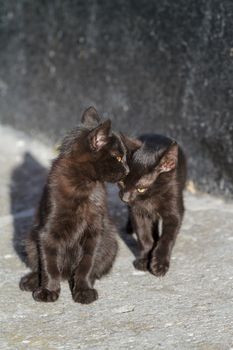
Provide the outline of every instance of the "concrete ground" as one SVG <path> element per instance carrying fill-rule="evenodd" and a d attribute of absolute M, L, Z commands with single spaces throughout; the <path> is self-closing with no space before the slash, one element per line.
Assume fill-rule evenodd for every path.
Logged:
<path fill-rule="evenodd" d="M 121 233 L 119 238 L 120 252 L 111 274 L 97 283 L 100 300 L 88 306 L 73 303 L 66 283 L 62 283 L 62 291 L 58 302 L 48 304 L 36 303 L 32 298 L 30 293 L 19 291 L 18 284 L 20 277 L 27 271 L 23 261 L 23 238 L 31 223 L 33 214 L 46 174 L 46 168 L 54 154 L 49 148 L 39 142 L 9 128 L 0 126 L 0 167 L 1 171 L 0 194 L 0 314 L 0 349 L 47 349 L 89 349 L 107 349 L 173 349 L 228 350 L 233 349 L 233 238 L 233 203 L 203 194 L 185 193 L 186 211 L 184 222 L 173 253 L 171 268 L 165 278 L 157 278 L 147 273 L 136 271 L 132 265 L 136 245 L 134 239 L 125 234 L 123 229 L 127 211 L 118 199 L 116 187 L 109 187 L 110 208 Z"/>

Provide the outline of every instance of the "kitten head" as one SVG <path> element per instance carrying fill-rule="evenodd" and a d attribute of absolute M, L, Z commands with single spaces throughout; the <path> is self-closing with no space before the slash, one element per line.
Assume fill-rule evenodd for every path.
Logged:
<path fill-rule="evenodd" d="M 155 147 L 155 144 L 148 142 L 141 143 L 141 147 L 137 151 L 132 153 L 128 162 L 130 171 L 128 175 L 123 180 L 118 183 L 120 190 L 120 198 L 125 202 L 130 204 L 137 200 L 142 200 L 150 197 L 154 192 L 155 187 L 159 187 L 159 182 L 162 178 L 165 179 L 166 174 L 170 173 L 177 167 L 178 153 L 178 146 L 176 142 L 169 139 L 168 145 L 160 147 Z"/>
<path fill-rule="evenodd" d="M 62 144 L 65 145 L 62 149 L 68 150 L 79 166 L 84 168 L 85 164 L 91 165 L 92 174 L 87 174 L 91 176 L 96 180 L 111 182 L 117 182 L 128 174 L 129 170 L 126 159 L 127 149 L 122 140 L 121 136 L 113 132 L 111 128 L 111 122 L 109 119 L 102 122 L 94 107 L 90 107 L 84 112 L 81 120 L 83 125 L 74 130 L 70 135 L 74 135 L 67 138 L 72 140 Z"/>

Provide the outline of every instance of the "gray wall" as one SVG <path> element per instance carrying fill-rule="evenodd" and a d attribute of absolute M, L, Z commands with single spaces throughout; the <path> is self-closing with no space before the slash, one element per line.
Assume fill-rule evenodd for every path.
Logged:
<path fill-rule="evenodd" d="M 169 0 L 130 0 L 101 1 L 81 0 L 71 1 L 59 0 L 55 1 L 37 0 L 0 0 L 0 121 L 39 136 L 43 135 L 54 142 L 79 120 L 81 111 L 92 103 L 103 113 L 113 118 L 115 127 L 131 134 L 149 131 L 162 132 L 178 139 L 184 147 L 189 158 L 190 177 L 204 190 L 233 196 L 233 119 L 232 114 L 233 98 L 233 0 Z"/>

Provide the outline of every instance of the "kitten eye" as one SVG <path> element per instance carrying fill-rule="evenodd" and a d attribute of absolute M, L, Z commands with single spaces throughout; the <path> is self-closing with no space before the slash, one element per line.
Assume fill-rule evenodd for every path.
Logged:
<path fill-rule="evenodd" d="M 144 193 L 146 190 L 146 188 L 137 188 L 137 191 L 140 193 Z"/>
<path fill-rule="evenodd" d="M 115 157 L 118 162 L 122 162 L 123 161 L 123 157 L 119 156 L 115 156 Z"/>

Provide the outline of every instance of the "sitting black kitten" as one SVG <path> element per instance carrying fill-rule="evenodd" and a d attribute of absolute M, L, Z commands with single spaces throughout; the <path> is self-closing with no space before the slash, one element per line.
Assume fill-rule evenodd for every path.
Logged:
<path fill-rule="evenodd" d="M 130 152 L 128 161 L 130 172 L 119 184 L 120 188 L 120 198 L 129 205 L 129 220 L 127 226 L 128 231 L 135 230 L 140 247 L 140 256 L 133 262 L 136 269 L 143 270 L 148 270 L 153 274 L 157 276 L 161 276 L 165 275 L 169 268 L 172 249 L 175 243 L 176 238 L 180 228 L 184 212 L 183 195 L 183 191 L 186 179 L 186 162 L 184 154 L 179 145 L 174 141 L 164 136 L 155 134 L 140 136 L 139 140 L 132 140 L 125 138 L 128 148 Z M 159 232 L 159 220 L 162 219 L 162 233 Z M 132 151 L 133 148 L 139 148 L 135 151 Z"/>
<path fill-rule="evenodd" d="M 128 167 L 126 161 L 126 149 L 120 136 L 112 132 L 110 119 L 101 123 L 96 110 L 92 107 L 84 112 L 81 126 L 73 130 L 64 140 L 58 156 L 53 162 L 37 213 L 34 225 L 26 241 L 27 263 L 32 271 L 20 280 L 20 289 L 33 292 L 33 297 L 36 301 L 53 302 L 59 297 L 61 279 L 68 279 L 74 302 L 90 303 L 96 300 L 98 296 L 97 291 L 93 288 L 95 281 L 110 271 L 117 253 L 116 228 L 111 222 L 107 211 L 105 181 L 112 182 L 117 182 L 128 173 Z"/>

